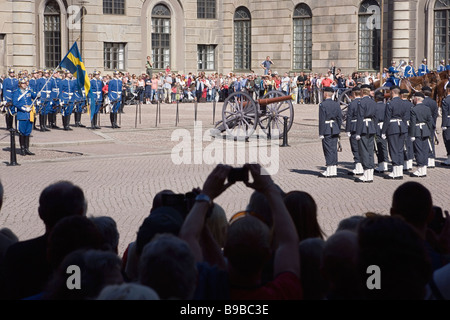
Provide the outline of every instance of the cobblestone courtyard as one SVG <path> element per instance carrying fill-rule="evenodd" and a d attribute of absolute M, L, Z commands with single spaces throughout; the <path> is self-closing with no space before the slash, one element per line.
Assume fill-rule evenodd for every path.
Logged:
<path fill-rule="evenodd" d="M 108 114 L 101 114 L 101 131 L 73 127 L 73 131 L 53 130 L 49 132 L 33 131 L 30 149 L 36 156 L 17 156 L 18 166 L 10 166 L 10 135 L 5 129 L 4 119 L 0 124 L 0 177 L 5 189 L 4 203 L 0 213 L 0 227 L 8 227 L 22 240 L 40 235 L 44 230 L 44 226 L 38 215 L 38 202 L 41 191 L 50 184 L 59 180 L 69 180 L 83 188 L 88 202 L 88 216 L 106 215 L 113 217 L 117 223 L 120 234 L 119 254 L 123 253 L 128 243 L 135 240 L 136 233 L 143 220 L 149 213 L 154 195 L 162 189 L 169 189 L 181 193 L 188 192 L 194 187 L 202 187 L 204 180 L 216 164 L 202 161 L 191 164 L 176 164 L 172 155 L 173 148 L 180 146 L 179 136 L 183 133 L 193 139 L 199 135 L 194 130 L 194 120 L 202 121 L 203 134 L 213 127 L 213 103 L 198 104 L 197 114 L 193 103 L 179 104 L 179 123 L 175 123 L 177 104 L 162 104 L 160 121 L 156 114 L 156 105 L 127 106 L 120 118 L 121 129 L 111 129 Z M 289 146 L 269 149 L 279 151 L 279 166 L 272 179 L 285 191 L 302 190 L 311 194 L 317 202 L 319 221 L 327 235 L 333 234 L 340 219 L 369 211 L 388 215 L 393 192 L 400 184 L 413 179 L 406 175 L 402 181 L 387 181 L 378 174 L 372 184 L 357 184 L 347 173 L 352 167 L 352 156 L 348 139 L 344 133 L 341 140 L 343 150 L 339 154 L 338 179 L 321 179 L 316 176 L 324 167 L 324 159 L 317 126 L 318 111 L 316 105 L 294 105 L 295 111 L 294 123 L 288 137 Z M 440 131 L 438 136 L 441 143 L 436 146 L 436 168 L 428 170 L 428 177 L 417 180 L 432 191 L 434 204 L 450 209 L 450 197 L 448 193 L 449 169 L 439 165 L 446 155 Z M 215 200 L 225 209 L 228 216 L 245 208 L 251 192 L 243 183 L 236 183 Z M 195 160 L 211 146 L 211 140 L 198 144 L 193 143 L 191 159 Z M 217 103 L 214 121 L 220 120 L 222 103 Z M 267 146 L 267 140 L 259 139 L 253 143 Z M 277 160 L 276 152 L 267 155 L 268 159 Z M 88 126 L 88 116 L 84 114 L 81 122 Z M 267 153 L 267 149 L 251 149 L 260 154 Z M 230 165 L 239 166 L 234 156 Z M 59 116 L 56 124 L 62 124 Z"/>

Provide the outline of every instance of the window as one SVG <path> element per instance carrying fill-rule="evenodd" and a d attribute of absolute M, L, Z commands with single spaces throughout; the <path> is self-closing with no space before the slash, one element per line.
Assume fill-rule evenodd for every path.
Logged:
<path fill-rule="evenodd" d="M 198 70 L 214 70 L 215 68 L 215 45 L 198 45 Z"/>
<path fill-rule="evenodd" d="M 165 5 L 159 4 L 153 8 L 152 13 L 152 29 L 151 33 L 152 37 L 152 49 L 153 67 L 156 69 L 164 69 L 168 66 L 170 66 L 170 53 L 171 31 L 171 14 L 169 9 Z"/>
<path fill-rule="evenodd" d="M 247 8 L 243 7 L 239 7 L 236 11 L 234 15 L 234 70 L 251 70 L 251 18 L 250 13 Z"/>
<path fill-rule="evenodd" d="M 126 43 L 112 43 L 104 42 L 104 70 L 125 70 L 125 51 Z"/>
<path fill-rule="evenodd" d="M 44 44 L 45 68 L 53 68 L 57 67 L 61 60 L 61 24 L 60 9 L 58 4 L 55 0 L 51 0 L 46 4 L 44 12 Z"/>
<path fill-rule="evenodd" d="M 379 4 L 376 0 L 364 0 L 360 7 L 358 18 L 359 42 L 359 50 L 358 54 L 359 62 L 359 70 L 379 70 L 380 66 L 380 61 L 381 17 L 381 12 Z"/>
<path fill-rule="evenodd" d="M 295 7 L 293 18 L 293 69 L 295 70 L 310 71 L 312 68 L 312 13 L 310 8 L 305 4 L 300 4 Z"/>
<path fill-rule="evenodd" d="M 450 56 L 450 41 L 448 35 L 450 31 L 450 0 L 439 0 L 435 2 L 434 15 L 434 68 L 437 69 L 441 60 L 449 61 Z"/>
<path fill-rule="evenodd" d="M 197 18 L 200 19 L 215 19 L 216 17 L 216 1 L 214 0 L 197 0 Z"/>
<path fill-rule="evenodd" d="M 125 0 L 103 0 L 103 13 L 105 14 L 109 14 L 124 15 L 125 13 Z"/>

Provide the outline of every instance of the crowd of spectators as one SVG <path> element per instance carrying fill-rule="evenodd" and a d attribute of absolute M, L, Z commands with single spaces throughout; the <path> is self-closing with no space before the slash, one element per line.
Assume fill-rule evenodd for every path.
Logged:
<path fill-rule="evenodd" d="M 204 72 L 183 74 L 172 72 L 168 67 L 165 71 L 155 72 L 151 74 L 143 73 L 139 75 L 122 72 L 121 77 L 123 84 L 123 105 L 128 104 L 132 101 L 139 101 L 146 104 L 155 103 L 159 100 L 161 103 L 206 102 L 223 102 L 232 92 L 241 91 L 248 93 L 255 99 L 261 98 L 268 92 L 272 90 L 278 90 L 288 95 L 293 94 L 293 103 L 302 104 L 317 104 L 323 101 L 323 89 L 330 86 L 339 94 L 346 90 L 362 84 L 368 84 L 373 86 L 375 81 L 380 79 L 380 74 L 374 74 L 367 72 L 355 72 L 347 75 L 342 73 L 340 69 L 331 69 L 326 73 L 315 73 L 299 72 L 279 74 L 275 71 L 269 70 L 267 75 L 258 74 L 254 72 L 246 73 L 212 73 L 208 74 Z M 107 92 L 107 83 L 112 77 L 108 73 L 101 77 L 104 83 L 104 92 Z"/>
<path fill-rule="evenodd" d="M 174 201 L 179 197 L 171 190 L 162 190 L 155 195 L 148 215 L 136 231 L 136 239 L 127 245 L 123 255 L 118 252 L 119 234 L 118 227 L 112 218 L 104 216 L 88 216 L 86 200 L 82 189 L 68 181 L 60 181 L 45 187 L 41 193 L 37 211 L 45 226 L 45 233 L 36 238 L 27 240 L 18 239 L 11 230 L 4 228 L 0 230 L 0 298 L 15 300 L 263 300 L 355 300 L 388 299 L 401 300 L 450 299 L 450 218 L 446 210 L 438 220 L 439 208 L 433 206 L 432 194 L 419 182 L 406 182 L 397 188 L 392 197 L 389 216 L 370 212 L 362 212 L 341 220 L 334 234 L 325 235 L 318 222 L 316 201 L 307 192 L 299 190 L 282 190 L 259 164 L 246 164 L 243 168 L 249 172 L 250 180 L 241 182 L 228 181 L 231 166 L 217 165 L 209 175 L 201 188 L 195 186 L 191 192 L 197 197 L 195 202 Z M 247 205 L 243 210 L 232 215 L 214 201 L 234 183 L 244 183 L 252 192 Z M 73 269 L 79 268 L 80 277 L 77 283 Z M 0 210 L 3 199 L 3 187 L 0 183 Z M 381 272 L 377 277 L 371 270 L 377 266 Z"/>

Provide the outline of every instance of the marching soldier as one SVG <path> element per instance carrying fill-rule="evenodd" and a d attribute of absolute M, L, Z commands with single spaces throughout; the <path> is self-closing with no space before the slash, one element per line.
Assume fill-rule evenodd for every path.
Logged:
<path fill-rule="evenodd" d="M 110 113 L 110 119 L 112 128 L 119 128 L 121 127 L 117 125 L 117 114 L 120 107 L 122 98 L 121 99 L 122 91 L 122 81 L 119 77 L 120 72 L 118 71 L 114 71 L 114 78 L 109 81 L 108 86 L 108 97 L 112 105 L 112 109 Z"/>
<path fill-rule="evenodd" d="M 432 89 L 430 87 L 426 86 L 422 88 L 422 93 L 424 94 L 425 98 L 422 103 L 429 107 L 431 112 L 433 121 L 433 125 L 431 129 L 432 130 L 430 138 L 429 152 L 428 159 L 428 168 L 434 168 L 435 166 L 435 136 L 436 126 L 438 115 L 438 107 L 437 102 L 433 99 L 431 97 L 432 93 Z"/>
<path fill-rule="evenodd" d="M 354 175 L 362 175 L 364 171 L 360 159 L 358 149 L 358 141 L 355 139 L 356 135 L 356 130 L 358 107 L 358 103 L 361 98 L 360 94 L 361 94 L 360 87 L 353 87 L 352 91 L 354 98 L 350 103 L 348 107 L 347 112 L 346 125 L 345 130 L 349 138 L 351 150 L 353 157 L 355 168 L 347 174 Z"/>
<path fill-rule="evenodd" d="M 99 113 L 103 98 L 102 95 L 102 90 L 103 84 L 101 80 L 100 79 L 100 72 L 96 71 L 94 71 L 94 77 L 90 82 L 90 90 L 89 97 L 90 95 L 91 115 L 91 129 L 99 129 L 101 128 L 97 125 L 98 113 Z"/>
<path fill-rule="evenodd" d="M 381 173 L 388 171 L 389 156 L 388 152 L 387 141 L 384 139 L 382 139 L 382 129 L 385 115 L 386 105 L 384 101 L 384 93 L 380 91 L 375 93 L 375 101 L 377 104 L 377 108 L 376 117 L 377 121 L 376 146 L 376 151 L 378 162 L 378 167 L 374 169 L 376 172 Z"/>
<path fill-rule="evenodd" d="M 364 170 L 363 177 L 355 179 L 355 182 L 364 182 L 369 183 L 373 182 L 374 164 L 374 146 L 377 122 L 376 116 L 377 108 L 377 104 L 370 96 L 370 85 L 362 85 L 361 87 L 362 97 L 358 104 L 356 137 L 355 138 L 358 142 L 358 150 L 362 166 Z"/>
<path fill-rule="evenodd" d="M 409 60 L 409 62 L 408 66 L 406 66 L 404 75 L 405 75 L 406 78 L 411 77 L 416 77 L 417 75 L 415 71 L 415 69 L 413 65 L 413 60 Z"/>
<path fill-rule="evenodd" d="M 339 103 L 331 99 L 335 91 L 330 87 L 326 87 L 324 90 L 324 96 L 325 100 L 319 105 L 319 137 L 322 141 L 322 145 L 327 167 L 326 171 L 320 173 L 318 177 L 324 177 L 329 178 L 337 176 L 337 169 L 338 155 L 337 146 L 340 130 L 342 123 L 342 112 Z"/>
<path fill-rule="evenodd" d="M 425 96 L 422 92 L 416 92 L 414 95 L 414 106 L 411 111 L 411 124 L 409 131 L 410 140 L 414 142 L 414 150 L 418 169 L 415 172 L 410 174 L 411 177 L 426 177 L 427 173 L 427 168 L 429 149 L 429 139 L 432 134 L 433 121 L 431 112 L 429 107 L 424 104 L 423 103 Z"/>
<path fill-rule="evenodd" d="M 419 68 L 418 71 L 418 75 L 421 76 L 422 76 L 429 73 L 430 72 L 427 64 L 427 60 L 425 57 L 422 61 L 422 63 Z"/>
<path fill-rule="evenodd" d="M 450 166 L 450 86 L 446 86 L 446 92 L 447 96 L 446 97 L 442 102 L 441 106 L 442 112 L 442 134 L 447 154 L 447 158 L 444 162 L 440 163 L 445 166 Z"/>
<path fill-rule="evenodd" d="M 382 131 L 382 138 L 388 140 L 388 148 L 393 167 L 392 171 L 389 175 L 385 176 L 385 179 L 403 179 L 403 171 L 404 159 L 403 150 L 405 143 L 406 136 L 408 132 L 407 118 L 408 118 L 410 110 L 407 110 L 406 106 L 400 98 L 400 88 L 397 86 L 390 88 L 391 96 L 391 100 L 387 102 L 385 116 Z"/>
<path fill-rule="evenodd" d="M 3 80 L 3 101 L 7 104 L 6 111 L 6 124 L 7 130 L 15 130 L 13 126 L 14 120 L 14 116 L 16 112 L 15 108 L 13 104 L 13 93 L 17 90 L 19 86 L 18 84 L 18 80 L 15 76 L 15 71 L 12 67 L 8 70 L 9 76 Z"/>
<path fill-rule="evenodd" d="M 44 132 L 45 131 L 51 131 L 46 126 L 48 114 L 49 114 L 52 108 L 53 101 L 52 97 L 53 85 L 54 85 L 50 77 L 50 72 L 47 68 L 44 72 L 44 76 L 38 80 L 38 86 L 37 90 L 38 90 L 37 98 L 40 98 L 39 115 L 40 131 Z"/>
<path fill-rule="evenodd" d="M 403 170 L 406 171 L 412 170 L 413 165 L 414 153 L 414 149 L 412 141 L 410 139 L 406 139 L 405 141 L 404 156 L 405 162 L 404 160 L 404 165 Z M 414 105 L 409 99 L 408 101 L 408 97 L 410 93 L 407 89 L 401 89 L 400 92 L 401 98 L 405 104 L 405 108 L 410 111 L 414 106 Z M 410 125 L 410 120 L 409 115 L 408 113 L 407 120 L 407 124 L 409 128 Z"/>
<path fill-rule="evenodd" d="M 66 131 L 72 130 L 69 125 L 70 123 L 70 117 L 73 111 L 75 99 L 74 97 L 74 93 L 76 89 L 75 84 L 77 83 L 72 80 L 72 75 L 68 69 L 65 73 L 65 79 L 61 81 L 60 96 L 60 100 L 63 106 L 61 112 L 62 116 L 63 128 Z"/>
<path fill-rule="evenodd" d="M 17 117 L 19 124 L 18 128 L 19 130 L 19 138 L 21 153 L 22 156 L 29 155 L 35 155 L 29 149 L 30 134 L 31 134 L 33 126 L 32 122 L 34 122 L 35 108 L 32 104 L 32 95 L 31 90 L 28 89 L 28 84 L 26 79 L 20 79 L 19 84 L 20 88 L 13 93 L 13 103 L 17 111 Z"/>
<path fill-rule="evenodd" d="M 450 69 L 450 59 L 448 59 L 448 62 L 446 66 L 446 70 L 449 71 Z"/>

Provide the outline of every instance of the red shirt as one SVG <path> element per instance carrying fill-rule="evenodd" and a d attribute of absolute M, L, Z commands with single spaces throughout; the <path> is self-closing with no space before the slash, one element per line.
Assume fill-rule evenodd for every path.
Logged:
<path fill-rule="evenodd" d="M 230 289 L 230 296 L 231 300 L 299 300 L 303 299 L 303 293 L 301 284 L 299 278 L 294 274 L 290 272 L 285 272 L 278 275 L 273 281 L 269 282 L 262 286 L 255 288 L 248 289 L 232 287 Z"/>
<path fill-rule="evenodd" d="M 322 80 L 322 86 L 325 87 L 330 87 L 333 81 L 329 78 L 324 78 L 326 79 Z"/>

